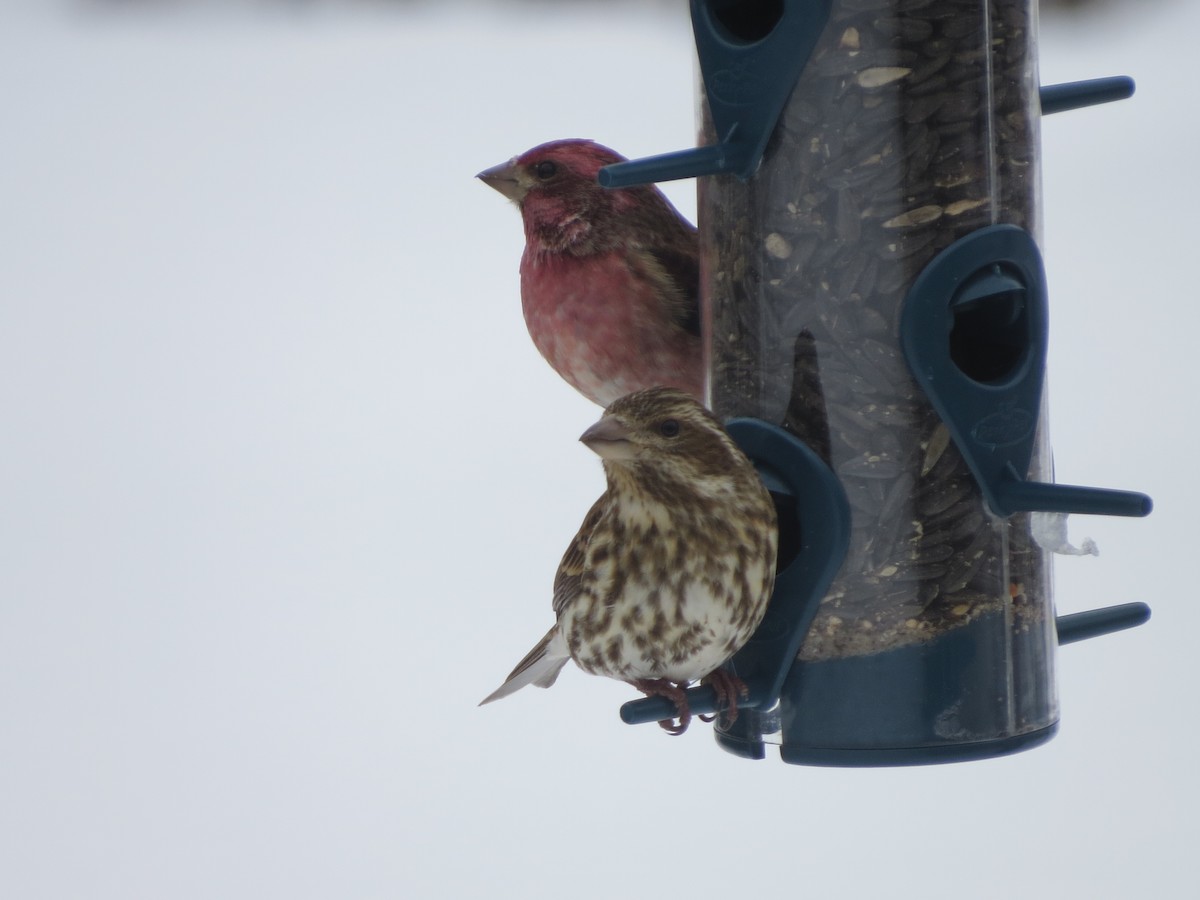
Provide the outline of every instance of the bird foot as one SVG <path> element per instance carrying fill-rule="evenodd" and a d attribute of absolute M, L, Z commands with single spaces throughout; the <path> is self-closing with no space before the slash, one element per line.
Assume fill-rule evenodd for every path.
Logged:
<path fill-rule="evenodd" d="M 692 717 L 685 691 L 687 683 L 674 683 L 666 679 L 639 679 L 630 683 L 636 688 L 649 696 L 661 696 L 673 702 L 676 706 L 678 723 L 673 719 L 660 720 L 657 724 L 672 735 L 677 736 L 683 734 L 687 729 Z"/>
<path fill-rule="evenodd" d="M 736 722 L 738 715 L 738 698 L 749 698 L 749 687 L 738 677 L 725 669 L 718 668 L 702 679 L 701 683 L 708 684 L 714 689 L 721 718 L 719 726 L 727 729 Z M 700 716 L 703 721 L 712 721 L 716 716 L 708 717 Z"/>

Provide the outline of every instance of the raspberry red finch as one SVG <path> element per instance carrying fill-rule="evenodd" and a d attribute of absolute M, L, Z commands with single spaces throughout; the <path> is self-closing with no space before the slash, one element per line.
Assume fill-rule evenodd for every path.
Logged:
<path fill-rule="evenodd" d="M 592 507 L 561 562 L 554 583 L 553 607 L 558 622 L 483 704 L 504 697 L 530 683 L 549 688 L 569 658 L 587 672 L 625 681 L 647 694 L 666 696 L 677 704 L 679 722 L 659 723 L 676 734 L 686 729 L 690 716 L 683 689 L 697 678 L 713 684 L 732 719 L 736 714 L 736 694 L 744 685 L 719 667 L 747 642 L 764 615 L 774 582 L 777 536 L 775 507 L 753 466 L 713 416 L 687 394 L 671 388 L 655 388 L 619 398 L 579 439 L 602 457 L 608 488 Z"/>
<path fill-rule="evenodd" d="M 477 177 L 518 204 L 523 220 L 526 243 L 520 266 L 522 306 L 527 327 L 539 351 L 560 375 L 591 400 L 605 407 L 627 393 L 655 386 L 673 386 L 703 400 L 704 376 L 700 346 L 698 240 L 696 229 L 682 217 L 655 186 L 608 190 L 598 185 L 599 168 L 626 158 L 589 140 L 561 140 L 540 145 L 503 164 L 481 172 Z"/>

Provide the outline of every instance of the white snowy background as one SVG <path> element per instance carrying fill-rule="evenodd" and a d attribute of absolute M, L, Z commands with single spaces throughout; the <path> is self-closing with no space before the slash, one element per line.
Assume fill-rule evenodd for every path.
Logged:
<path fill-rule="evenodd" d="M 693 63 L 685 4 L 181 4 L 0 3 L 0 896 L 17 900 L 477 897 L 1168 898 L 1196 896 L 1197 597 L 1197 144 L 1194 62 L 1200 3 L 1102 4 L 1086 16 L 1044 15 L 1040 50 L 1043 84 L 1118 73 L 1138 79 L 1134 100 L 1047 118 L 1043 127 L 1046 260 L 1050 279 L 1052 435 L 1060 480 L 1148 491 L 1157 508 L 1148 520 L 1072 519 L 1072 539 L 1095 538 L 1102 556 L 1060 559 L 1056 587 L 1060 613 L 1143 599 L 1155 610 L 1146 627 L 1064 648 L 1060 654 L 1061 732 L 1049 745 L 1011 758 L 918 769 L 836 770 L 747 762 L 720 751 L 702 724 L 678 740 L 616 718 L 629 688 L 569 669 L 552 692 L 528 691 L 483 710 L 475 707 L 550 624 L 550 583 L 563 547 L 604 482 L 598 462 L 575 438 L 599 414 L 546 367 L 527 338 L 519 310 L 517 268 L 522 239 L 517 212 L 473 174 L 547 138 L 589 136 L 637 157 L 694 143 Z M 693 184 L 666 188 L 685 214 L 695 215 Z"/>

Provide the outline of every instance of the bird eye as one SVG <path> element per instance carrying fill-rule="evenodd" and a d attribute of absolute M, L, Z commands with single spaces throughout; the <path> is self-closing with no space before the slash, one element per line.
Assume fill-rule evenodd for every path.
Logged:
<path fill-rule="evenodd" d="M 554 162 L 547 160 L 537 164 L 535 168 L 535 173 L 538 178 L 542 180 L 546 180 L 554 176 L 557 171 L 557 167 Z"/>
<path fill-rule="evenodd" d="M 680 430 L 679 422 L 674 419 L 667 419 L 659 424 L 659 430 L 662 435 L 669 438 L 677 436 Z"/>

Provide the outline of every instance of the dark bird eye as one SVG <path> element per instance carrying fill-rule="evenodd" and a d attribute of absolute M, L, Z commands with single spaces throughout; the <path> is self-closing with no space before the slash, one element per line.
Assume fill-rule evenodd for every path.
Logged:
<path fill-rule="evenodd" d="M 538 178 L 542 180 L 546 180 L 554 176 L 557 171 L 557 167 L 555 163 L 547 160 L 537 164 L 535 168 L 535 173 Z"/>
<path fill-rule="evenodd" d="M 659 428 L 660 433 L 664 436 L 670 438 L 678 435 L 680 428 L 678 421 L 674 419 L 667 419 L 660 423 Z"/>

